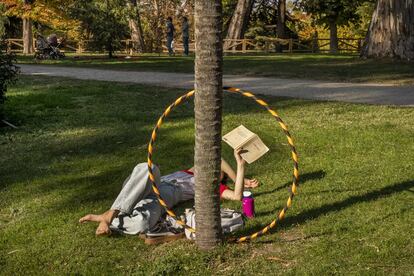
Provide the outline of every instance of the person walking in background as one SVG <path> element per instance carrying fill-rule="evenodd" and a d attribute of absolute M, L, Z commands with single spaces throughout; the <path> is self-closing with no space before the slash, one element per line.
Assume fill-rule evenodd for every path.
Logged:
<path fill-rule="evenodd" d="M 182 35 L 184 51 L 184 55 L 187 56 L 189 55 L 189 26 L 187 17 L 183 17 L 182 28 Z"/>
<path fill-rule="evenodd" d="M 174 54 L 172 46 L 172 44 L 174 37 L 174 33 L 175 29 L 173 24 L 172 19 L 173 18 L 169 17 L 167 19 L 166 31 L 167 43 L 168 52 L 171 57 Z"/>

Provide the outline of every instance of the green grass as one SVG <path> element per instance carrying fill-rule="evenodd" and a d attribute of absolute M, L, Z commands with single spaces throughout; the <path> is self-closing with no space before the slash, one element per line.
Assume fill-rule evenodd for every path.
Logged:
<path fill-rule="evenodd" d="M 2 275 L 33 274 L 183 274 L 195 275 L 216 274 L 234 275 L 265 274 L 414 274 L 414 212 L 414 109 L 379 106 L 307 101 L 282 98 L 265 97 L 288 124 L 296 142 L 299 154 L 302 185 L 285 220 L 270 234 L 248 244 L 226 244 L 210 252 L 199 252 L 194 244 L 185 240 L 156 246 L 146 246 L 137 236 L 94 237 L 94 224 L 78 225 L 77 219 L 88 212 L 102 212 L 110 206 L 123 181 L 136 163 L 145 161 L 147 141 L 154 123 L 165 107 L 184 91 L 135 85 L 39 77 L 22 77 L 20 82 L 9 90 L 6 110 L 9 120 L 19 126 L 18 130 L 0 127 L 0 266 Z M 248 175 L 259 179 L 262 184 L 255 192 L 257 218 L 247 222 L 244 234 L 269 223 L 288 197 L 287 185 L 291 179 L 292 165 L 286 140 L 272 118 L 247 99 L 228 94 L 225 99 L 224 133 L 242 123 L 260 135 L 271 150 L 266 156 L 247 168 Z M 165 173 L 191 166 L 193 155 L 193 104 L 187 103 L 172 113 L 161 129 L 153 159 Z M 240 208 L 239 202 L 223 202 L 225 206 Z M 224 157 L 231 159 L 231 150 L 224 145 Z"/>
<path fill-rule="evenodd" d="M 353 55 L 295 54 L 273 55 L 252 55 L 224 56 L 224 74 L 234 74 L 275 77 L 309 79 L 348 82 L 376 82 L 396 84 L 414 84 L 414 62 L 383 60 L 365 60 Z M 174 57 L 150 55 L 145 55 L 128 59 L 122 57 L 115 59 L 109 59 L 99 56 L 82 56 L 78 57 L 70 56 L 64 60 L 54 61 L 48 60 L 40 62 L 42 64 L 109 69 L 125 70 L 174 72 L 193 73 L 194 69 L 194 57 Z M 18 60 L 22 63 L 34 63 L 35 61 L 30 57 L 21 56 Z"/>

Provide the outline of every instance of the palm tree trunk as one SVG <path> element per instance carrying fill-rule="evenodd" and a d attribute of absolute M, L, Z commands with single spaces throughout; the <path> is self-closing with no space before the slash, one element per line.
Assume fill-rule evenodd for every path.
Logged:
<path fill-rule="evenodd" d="M 220 174 L 221 150 L 222 90 L 222 58 L 223 54 L 222 43 L 222 7 L 221 0 L 195 0 L 195 31 L 196 47 L 195 70 L 195 156 L 194 160 L 195 168 L 195 185 L 196 191 L 195 198 L 196 220 L 196 243 L 202 249 L 206 250 L 217 246 L 221 241 L 220 201 L 218 188 Z"/>
<path fill-rule="evenodd" d="M 383 57 L 387 57 L 411 60 L 414 60 L 414 2 L 411 0 L 398 0 L 392 1 L 378 0 L 375 11 L 374 11 L 361 56 L 366 57 L 375 57 L 379 58 Z"/>

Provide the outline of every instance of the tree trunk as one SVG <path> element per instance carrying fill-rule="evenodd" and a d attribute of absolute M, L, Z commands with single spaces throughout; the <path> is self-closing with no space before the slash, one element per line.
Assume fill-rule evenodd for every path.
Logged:
<path fill-rule="evenodd" d="M 34 52 L 33 45 L 33 40 L 32 25 L 32 21 L 31 19 L 27 17 L 23 17 L 23 54 L 31 54 Z"/>
<path fill-rule="evenodd" d="M 333 54 L 337 54 L 338 52 L 338 41 L 337 26 L 336 19 L 332 18 L 329 22 L 330 30 L 330 53 Z"/>
<path fill-rule="evenodd" d="M 364 47 L 362 51 L 361 56 L 368 58 L 371 57 L 378 58 L 387 57 L 411 60 L 414 59 L 414 1 L 410 0 L 396 0 L 392 1 L 388 0 L 379 0 L 375 9 L 367 35 Z"/>
<path fill-rule="evenodd" d="M 196 243 L 202 250 L 208 250 L 218 245 L 222 241 L 220 211 L 219 185 L 220 175 L 221 151 L 222 91 L 222 57 L 223 53 L 222 42 L 222 7 L 221 0 L 195 0 L 195 33 L 196 47 L 195 70 L 195 156 L 194 160 L 195 168 L 195 182 L 196 236 Z"/>
<path fill-rule="evenodd" d="M 277 37 L 280 38 L 284 39 L 286 34 L 285 35 L 286 23 L 286 0 L 280 0 L 278 1 L 278 5 L 277 28 Z M 283 51 L 283 45 L 282 45 L 279 43 L 276 48 L 276 51 L 280 53 L 284 52 Z"/>
<path fill-rule="evenodd" d="M 138 6 L 138 1 L 136 0 L 131 0 L 128 4 L 128 6 L 131 12 L 130 16 L 131 16 L 128 20 L 129 27 L 131 32 L 131 39 L 133 42 L 133 47 L 134 51 L 140 52 L 144 52 L 145 50 L 144 38 L 143 33 Z"/>
<path fill-rule="evenodd" d="M 255 0 L 238 0 L 238 2 L 229 25 L 228 31 L 225 39 L 243 39 L 245 31 L 246 31 L 253 5 Z M 226 49 L 231 46 L 232 42 L 226 42 L 224 46 Z"/>

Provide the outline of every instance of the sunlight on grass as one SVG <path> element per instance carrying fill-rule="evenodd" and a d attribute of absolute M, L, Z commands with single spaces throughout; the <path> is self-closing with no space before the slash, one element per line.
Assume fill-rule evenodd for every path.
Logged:
<path fill-rule="evenodd" d="M 135 164 L 146 161 L 147 145 L 151 131 L 164 108 L 185 91 L 155 87 L 42 77 L 22 77 L 20 82 L 10 89 L 6 110 L 7 118 L 19 126 L 18 130 L 0 128 L 0 267 L 5 275 L 26 274 L 201 274 L 311 274 L 322 275 L 334 273 L 375 274 L 407 274 L 414 270 L 414 238 L 412 228 L 414 201 L 414 109 L 354 104 L 306 101 L 293 99 L 265 97 L 266 101 L 276 110 L 287 124 L 294 138 L 300 157 L 301 187 L 284 221 L 268 235 L 249 244 L 226 244 L 210 252 L 199 252 L 193 243 L 184 240 L 158 246 L 146 246 L 137 236 L 94 237 L 94 224 L 78 225 L 77 220 L 86 213 L 103 211 L 107 209 Z M 248 221 L 241 233 L 249 233 L 269 223 L 286 201 L 292 173 L 292 164 L 286 138 L 273 118 L 253 102 L 236 95 L 226 95 L 224 101 L 223 134 L 242 123 L 260 136 L 270 149 L 269 153 L 247 168 L 247 175 L 259 178 L 262 184 L 254 193 L 256 205 L 256 218 Z M 154 160 L 165 173 L 192 166 L 194 147 L 193 102 L 189 101 L 172 112 L 161 128 L 155 147 Z M 234 165 L 231 148 L 223 144 L 223 155 Z M 240 209 L 240 202 L 223 202 L 223 206 Z"/>

